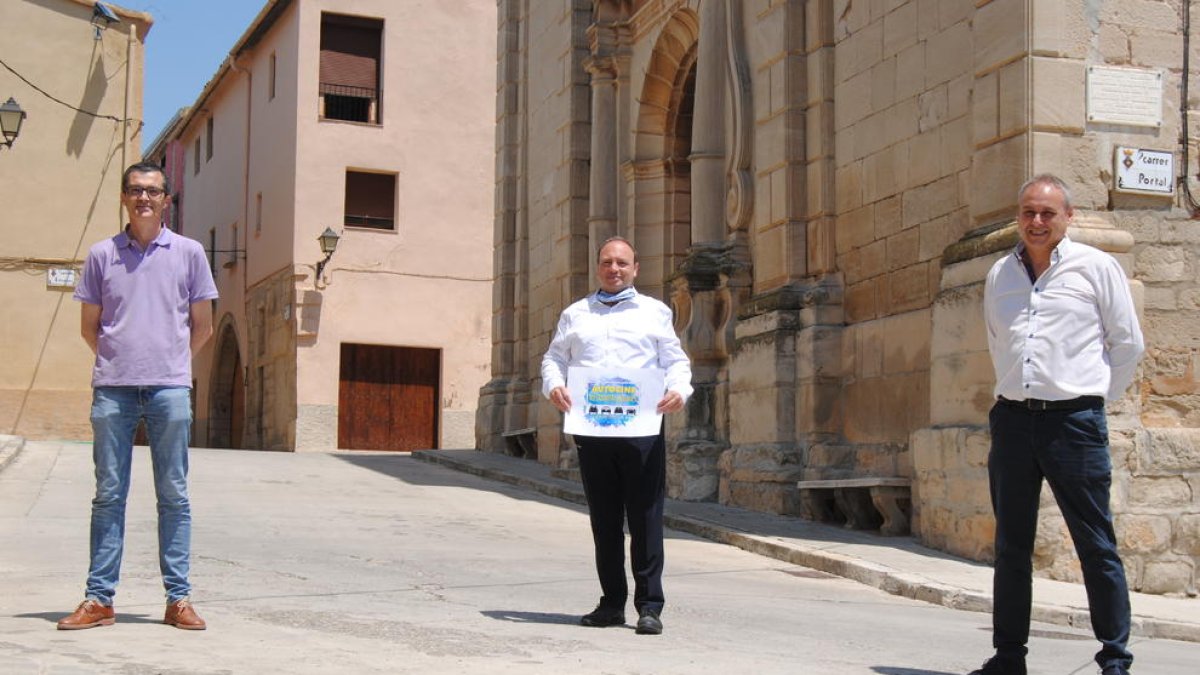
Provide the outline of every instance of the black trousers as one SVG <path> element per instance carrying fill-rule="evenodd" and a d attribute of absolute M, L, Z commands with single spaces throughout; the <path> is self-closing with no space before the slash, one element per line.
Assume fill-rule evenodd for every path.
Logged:
<path fill-rule="evenodd" d="M 1118 552 L 1110 505 L 1111 467 L 1107 423 L 1102 399 L 1093 406 L 1077 410 L 1031 411 L 1002 401 L 990 411 L 991 449 L 989 456 L 989 472 L 992 501 L 996 517 L 993 628 L 993 642 L 998 655 L 1014 660 L 1024 660 L 1030 627 L 1032 595 L 1032 562 L 1043 478 L 1049 484 L 1070 533 L 1081 564 L 1094 634 L 1103 646 L 1095 658 L 1101 668 L 1111 665 L 1131 666 L 1134 656 L 1127 650 L 1131 626 L 1131 609 L 1125 571 Z"/>
<path fill-rule="evenodd" d="M 649 437 L 623 438 L 575 437 L 595 548 L 595 560 L 602 591 L 601 606 L 624 609 L 628 594 L 624 560 L 624 524 L 627 518 L 631 540 L 630 555 L 635 588 L 634 603 L 636 610 L 651 609 L 661 613 L 664 603 L 662 576 L 664 564 L 663 521 L 666 475 L 665 443 L 662 433 Z"/>

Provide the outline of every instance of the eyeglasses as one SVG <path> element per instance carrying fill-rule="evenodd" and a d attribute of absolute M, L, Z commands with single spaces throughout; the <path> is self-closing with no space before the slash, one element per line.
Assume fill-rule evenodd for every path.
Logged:
<path fill-rule="evenodd" d="M 157 187 L 150 187 L 131 186 L 123 188 L 124 194 L 130 197 L 136 198 L 144 195 L 150 198 L 158 198 L 164 195 L 165 191 L 161 188 Z"/>

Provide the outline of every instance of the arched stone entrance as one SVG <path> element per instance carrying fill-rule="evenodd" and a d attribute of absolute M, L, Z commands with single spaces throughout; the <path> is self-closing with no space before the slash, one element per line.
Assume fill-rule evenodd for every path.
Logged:
<path fill-rule="evenodd" d="M 668 295 L 667 281 L 681 265 L 691 244 L 691 163 L 693 120 L 699 29 L 699 17 L 690 9 L 682 9 L 674 14 L 660 34 L 651 57 L 640 97 L 632 177 L 634 200 L 632 236 L 639 250 L 640 262 L 639 289 L 665 299 Z"/>
<path fill-rule="evenodd" d="M 231 317 L 225 316 L 218 331 L 215 363 L 210 386 L 208 446 L 218 448 L 242 448 L 245 412 L 245 395 L 244 378 L 236 332 Z"/>
<path fill-rule="evenodd" d="M 671 300 L 685 348 L 692 360 L 694 395 L 684 415 L 669 419 L 668 492 L 673 497 L 691 500 L 715 500 L 719 494 L 719 457 L 729 446 L 728 390 L 732 316 L 749 289 L 749 263 L 744 233 L 737 228 L 726 229 L 725 218 L 724 199 L 726 188 L 723 121 L 712 112 L 723 108 L 726 92 L 710 78 L 707 94 L 700 85 L 705 49 L 709 55 L 708 69 L 720 64 L 710 53 L 725 46 L 719 24 L 701 30 L 701 16 L 686 6 L 673 13 L 655 39 L 639 101 L 632 178 L 632 234 L 642 259 L 638 288 Z M 723 19 L 710 10 L 703 20 Z"/>

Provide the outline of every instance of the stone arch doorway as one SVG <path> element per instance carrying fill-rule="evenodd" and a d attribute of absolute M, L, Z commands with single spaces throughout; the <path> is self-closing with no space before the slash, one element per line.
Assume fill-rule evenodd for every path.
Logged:
<path fill-rule="evenodd" d="M 633 237 L 639 250 L 640 264 L 639 288 L 664 299 L 667 295 L 666 283 L 684 260 L 691 242 L 691 171 L 692 133 L 699 31 L 699 18 L 691 9 L 681 9 L 674 14 L 659 34 L 649 62 L 639 102 L 635 147 Z"/>
<path fill-rule="evenodd" d="M 210 386 L 208 445 L 215 448 L 242 448 L 243 438 L 245 412 L 245 396 L 244 377 L 236 331 L 231 318 L 227 314 L 219 328 L 212 379 Z"/>

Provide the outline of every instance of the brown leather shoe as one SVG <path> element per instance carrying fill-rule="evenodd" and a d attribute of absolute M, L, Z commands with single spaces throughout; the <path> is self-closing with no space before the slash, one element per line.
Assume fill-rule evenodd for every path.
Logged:
<path fill-rule="evenodd" d="M 168 603 L 163 622 L 168 625 L 172 625 L 178 628 L 188 630 L 206 630 L 206 623 L 196 613 L 189 599 L 185 598 L 169 604 Z"/>
<path fill-rule="evenodd" d="M 113 606 L 106 606 L 93 599 L 87 599 L 82 602 L 72 614 L 58 621 L 57 626 L 58 630 L 74 630 L 113 625 L 115 621 L 115 612 Z"/>

